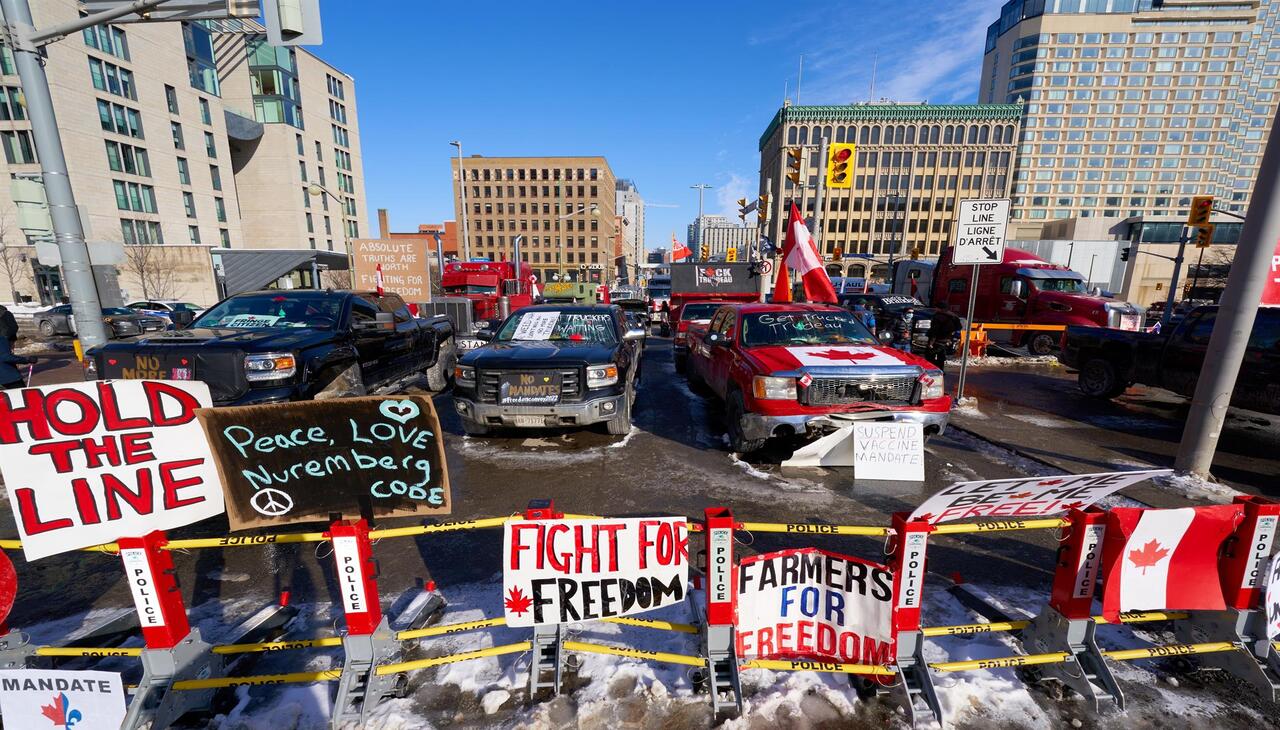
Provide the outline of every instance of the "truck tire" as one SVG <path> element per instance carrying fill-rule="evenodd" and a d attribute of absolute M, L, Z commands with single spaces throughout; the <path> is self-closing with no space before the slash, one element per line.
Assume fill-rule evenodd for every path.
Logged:
<path fill-rule="evenodd" d="M 768 439 L 748 439 L 743 435 L 742 423 L 745 413 L 745 402 L 741 392 L 736 390 L 730 393 L 726 408 L 726 418 L 730 443 L 730 449 L 735 452 L 743 454 L 756 451 L 763 447 Z"/>
<path fill-rule="evenodd" d="M 364 384 L 362 371 L 358 362 L 352 362 L 344 366 L 338 365 L 327 369 L 320 374 L 317 381 L 328 383 L 313 396 L 313 400 L 323 400 L 346 397 L 358 397 L 368 395 Z"/>
<path fill-rule="evenodd" d="M 1094 398 L 1109 399 L 1116 397 L 1125 391 L 1128 385 L 1120 379 L 1119 371 L 1114 363 L 1103 357 L 1092 357 L 1084 362 L 1080 369 L 1078 376 L 1078 387 L 1084 394 Z"/>
<path fill-rule="evenodd" d="M 1041 357 L 1053 354 L 1058 348 L 1058 341 L 1051 335 L 1047 333 L 1039 333 L 1030 340 L 1027 345 L 1028 352 L 1032 355 Z"/>
<path fill-rule="evenodd" d="M 488 434 L 490 429 L 487 425 L 469 420 L 464 417 L 461 421 L 464 433 L 470 436 L 484 436 Z"/>
<path fill-rule="evenodd" d="M 451 335 L 441 346 L 435 364 L 426 370 L 426 378 L 429 391 L 440 392 L 446 389 L 452 380 L 454 370 L 457 360 L 456 348 L 454 339 Z"/>
<path fill-rule="evenodd" d="M 633 392 L 629 387 L 623 399 L 622 411 L 605 422 L 607 433 L 611 435 L 625 435 L 630 432 L 631 426 L 631 405 L 633 398 Z"/>

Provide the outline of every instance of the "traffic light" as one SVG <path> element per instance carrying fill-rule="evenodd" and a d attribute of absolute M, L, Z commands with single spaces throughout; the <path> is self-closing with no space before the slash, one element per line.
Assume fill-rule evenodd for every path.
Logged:
<path fill-rule="evenodd" d="M 1126 247 L 1121 249 L 1120 254 L 1120 260 L 1126 262 L 1129 260 L 1132 251 L 1132 247 Z"/>
<path fill-rule="evenodd" d="M 787 148 L 787 154 L 789 158 L 787 163 L 788 167 L 787 178 L 791 180 L 795 185 L 799 186 L 801 177 L 801 162 L 803 154 L 803 149 L 798 147 Z"/>
<path fill-rule="evenodd" d="M 705 261 L 709 259 L 710 252 L 708 244 L 702 244 L 700 248 L 700 260 Z"/>
<path fill-rule="evenodd" d="M 726 261 L 731 263 L 737 261 L 737 246 L 731 247 L 726 251 Z"/>
<path fill-rule="evenodd" d="M 913 245 L 910 256 L 910 260 L 919 260 L 920 256 L 920 250 L 918 245 Z"/>
<path fill-rule="evenodd" d="M 1194 226 L 1202 226 L 1208 223 L 1213 209 L 1213 204 L 1214 200 L 1213 196 L 1197 196 L 1193 197 L 1187 220 L 1187 225 Z"/>
<path fill-rule="evenodd" d="M 844 143 L 834 143 L 829 146 L 828 153 L 826 177 L 826 187 L 831 188 L 851 188 L 852 182 L 852 177 L 851 173 L 854 160 L 854 153 L 857 145 Z"/>
<path fill-rule="evenodd" d="M 739 209 L 739 217 L 744 223 L 749 209 L 747 203 L 747 199 L 746 197 L 738 199 Z"/>
<path fill-rule="evenodd" d="M 1195 240 L 1196 248 L 1208 248 L 1212 243 L 1215 225 L 1211 224 L 1204 224 L 1199 227 Z"/>
<path fill-rule="evenodd" d="M 768 218 L 769 208 L 769 196 L 767 193 L 759 196 L 757 204 L 757 214 L 759 225 L 764 226 Z"/>
<path fill-rule="evenodd" d="M 843 259 L 843 254 L 841 246 L 837 245 L 833 249 L 831 256 L 834 261 L 839 261 Z"/>

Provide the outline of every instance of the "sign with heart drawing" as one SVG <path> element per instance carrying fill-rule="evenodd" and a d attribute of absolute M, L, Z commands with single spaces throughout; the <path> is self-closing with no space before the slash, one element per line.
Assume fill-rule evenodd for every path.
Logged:
<path fill-rule="evenodd" d="M 398 396 L 343 399 L 201 410 L 197 413 L 208 439 L 223 482 L 231 530 L 330 520 L 333 514 L 347 518 L 450 514 L 452 506 L 441 429 L 431 398 L 418 396 Z"/>

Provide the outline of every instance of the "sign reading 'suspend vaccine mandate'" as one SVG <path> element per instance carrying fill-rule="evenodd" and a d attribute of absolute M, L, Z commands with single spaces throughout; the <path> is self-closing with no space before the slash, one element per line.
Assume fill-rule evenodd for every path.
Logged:
<path fill-rule="evenodd" d="M 642 613 L 685 601 L 688 585 L 688 546 L 687 521 L 683 518 L 657 517 L 645 518 L 570 520 L 531 520 L 507 522 L 504 529 L 504 606 L 508 626 L 526 626 L 566 623 Z"/>
<path fill-rule="evenodd" d="M 923 424 L 914 423 L 875 422 L 855 422 L 853 427 L 854 478 L 886 480 L 925 481 Z"/>

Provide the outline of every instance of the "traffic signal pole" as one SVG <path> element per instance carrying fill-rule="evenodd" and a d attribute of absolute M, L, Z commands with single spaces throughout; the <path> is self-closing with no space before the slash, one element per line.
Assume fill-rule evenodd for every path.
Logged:
<path fill-rule="evenodd" d="M 56 241 L 80 343 L 86 349 L 107 343 L 100 302 L 81 221 L 71 185 L 47 76 L 41 59 L 39 43 L 130 13 L 160 5 L 163 0 L 122 3 L 121 7 L 58 26 L 54 35 L 36 32 L 27 0 L 0 0 L 0 8 L 3 12 L 7 42 L 11 48 L 20 79 L 40 165 Z"/>
<path fill-rule="evenodd" d="M 817 182 L 814 203 L 813 228 L 811 232 L 819 257 L 822 258 L 821 242 L 823 237 L 821 228 L 822 222 L 823 203 L 829 139 L 824 136 L 820 141 L 819 152 Z"/>
<path fill-rule="evenodd" d="M 1173 259 L 1174 265 L 1169 291 L 1167 296 L 1166 305 L 1162 314 L 1160 324 L 1161 332 L 1167 332 L 1174 307 L 1181 273 L 1181 269 L 1184 262 L 1185 247 L 1189 239 L 1189 228 L 1184 225 L 1179 240 L 1179 246 L 1177 256 Z"/>
<path fill-rule="evenodd" d="M 1208 475 L 1246 348 L 1250 337 L 1280 230 L 1280 145 L 1277 141 L 1273 124 L 1241 234 L 1198 381 L 1175 464 L 1176 470 L 1203 476 Z"/>

